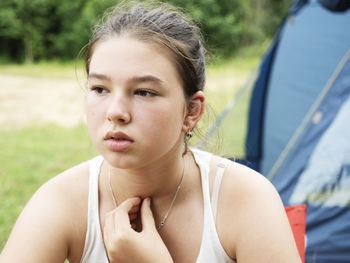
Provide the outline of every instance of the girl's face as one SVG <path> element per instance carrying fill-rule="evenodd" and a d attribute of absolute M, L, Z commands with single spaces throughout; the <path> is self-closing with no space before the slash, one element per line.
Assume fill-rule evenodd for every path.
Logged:
<path fill-rule="evenodd" d="M 96 44 L 90 63 L 90 71 L 88 77 L 88 87 L 86 104 L 87 120 L 90 135 L 95 146 L 98 150 L 111 165 L 121 168 L 141 168 L 160 160 L 166 160 L 182 153 L 183 133 L 189 129 L 186 119 L 187 110 L 181 80 L 167 52 L 162 48 L 130 38 L 115 37 Z"/>

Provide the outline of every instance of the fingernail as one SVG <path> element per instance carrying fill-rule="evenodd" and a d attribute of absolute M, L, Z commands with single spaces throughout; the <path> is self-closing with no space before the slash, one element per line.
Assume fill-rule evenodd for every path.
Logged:
<path fill-rule="evenodd" d="M 146 199 L 146 203 L 149 207 L 151 203 L 151 200 L 148 196 Z"/>

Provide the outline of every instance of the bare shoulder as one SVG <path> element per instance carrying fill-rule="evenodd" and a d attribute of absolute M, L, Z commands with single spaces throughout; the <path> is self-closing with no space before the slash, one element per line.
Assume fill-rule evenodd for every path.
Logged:
<path fill-rule="evenodd" d="M 229 162 L 225 169 L 221 185 L 218 208 L 223 208 L 227 217 L 233 216 L 238 220 L 247 221 L 252 220 L 252 224 L 259 217 L 258 214 L 261 213 L 270 212 L 274 214 L 284 212 L 283 205 L 278 193 L 273 185 L 264 176 L 248 167 L 233 161 L 229 161 Z M 238 234 L 242 226 L 238 226 L 236 234 Z M 219 162 L 220 156 L 215 159 Z M 248 218 L 247 215 L 251 215 Z"/>
<path fill-rule="evenodd" d="M 237 200 L 239 206 L 247 206 L 251 207 L 256 205 L 255 199 L 260 199 L 262 198 L 270 201 L 276 199 L 276 201 L 280 202 L 279 195 L 274 187 L 264 176 L 248 167 L 239 163 L 233 161 L 229 161 L 225 168 L 223 180 L 221 186 L 221 193 L 222 201 L 226 201 L 227 198 L 233 206 L 232 201 Z M 222 158 L 218 156 L 214 156 L 213 162 L 214 172 L 216 168 L 215 168 Z M 250 204 L 251 201 L 255 201 Z M 241 201 L 245 200 L 245 202 Z"/>
<path fill-rule="evenodd" d="M 89 162 L 84 162 L 73 167 L 69 169 L 54 177 L 46 183 L 38 190 L 36 194 L 38 194 L 41 192 L 44 194 L 58 194 L 61 200 L 72 201 L 76 198 L 81 198 L 83 194 L 88 194 L 89 166 Z"/>
<path fill-rule="evenodd" d="M 279 196 L 275 188 L 270 181 L 266 179 L 263 175 L 246 166 L 236 162 L 230 161 L 225 171 L 225 175 L 224 179 L 226 183 L 222 184 L 227 187 L 228 192 L 236 196 L 238 195 L 242 201 L 242 197 L 248 201 L 256 199 L 257 198 L 261 198 L 271 200 L 276 199 L 280 200 Z M 249 205 L 254 205 L 253 203 Z"/>
<path fill-rule="evenodd" d="M 53 178 L 39 188 L 26 205 L 19 217 L 2 252 L 1 257 L 1 262 L 63 262 L 67 256 L 71 245 L 75 240 L 75 235 L 86 228 L 86 220 L 82 220 L 85 215 L 86 219 L 88 188 L 88 182 L 89 174 L 87 161 L 67 170 Z"/>
<path fill-rule="evenodd" d="M 39 188 L 37 192 L 33 196 L 27 206 L 34 202 L 42 203 L 43 205 L 47 204 L 49 208 L 50 207 L 58 212 L 63 211 L 65 215 L 67 211 L 70 212 L 69 217 L 74 216 L 75 213 L 72 214 L 72 212 L 81 207 L 86 207 L 88 192 L 89 169 L 88 162 L 84 162 L 69 169 L 54 177 Z M 54 202 L 52 204 L 56 204 L 60 209 L 51 206 L 50 202 Z"/>
<path fill-rule="evenodd" d="M 298 262 L 299 258 L 293 236 L 285 211 L 283 204 L 276 189 L 264 176 L 245 166 L 236 162 L 230 161 L 225 170 L 220 192 L 218 208 L 217 225 L 219 235 L 227 252 L 238 259 L 239 262 Z M 216 157 L 217 161 L 221 157 Z"/>

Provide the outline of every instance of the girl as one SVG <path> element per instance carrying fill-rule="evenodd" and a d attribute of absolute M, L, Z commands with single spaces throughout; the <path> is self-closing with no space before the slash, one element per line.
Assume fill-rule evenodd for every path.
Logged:
<path fill-rule="evenodd" d="M 1 255 L 0 262 L 64 262 L 66 258 L 71 262 L 94 263 L 119 262 L 199 262 L 237 262 L 300 262 L 293 236 L 281 201 L 275 190 L 264 177 L 243 166 L 203 151 L 187 148 L 187 142 L 203 113 L 205 97 L 203 91 L 205 80 L 204 50 L 197 28 L 179 12 L 164 3 L 149 7 L 144 4 L 133 4 L 127 9 L 116 8 L 105 23 L 97 27 L 88 45 L 86 56 L 87 88 L 86 107 L 88 128 L 93 142 L 101 155 L 66 171 L 49 181 L 36 192 L 21 214 Z"/>

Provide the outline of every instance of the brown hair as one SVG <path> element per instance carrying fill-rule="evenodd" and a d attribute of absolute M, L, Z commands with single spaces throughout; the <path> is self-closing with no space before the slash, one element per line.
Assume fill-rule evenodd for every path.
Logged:
<path fill-rule="evenodd" d="M 86 73 L 89 74 L 89 67 L 92 54 L 93 54 L 95 45 L 99 42 L 116 36 L 125 36 L 134 38 L 143 41 L 160 45 L 169 50 L 172 55 L 175 64 L 179 75 L 182 79 L 185 98 L 188 99 L 195 93 L 204 89 L 205 81 L 205 50 L 203 46 L 201 36 L 198 28 L 195 24 L 185 17 L 183 13 L 169 4 L 157 2 L 150 2 L 146 3 L 136 2 L 125 2 L 113 8 L 112 12 L 106 15 L 102 23 L 96 26 L 92 36 L 88 44 L 85 59 L 85 65 Z"/>

